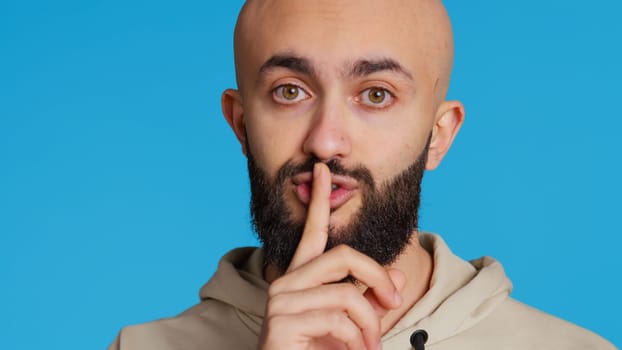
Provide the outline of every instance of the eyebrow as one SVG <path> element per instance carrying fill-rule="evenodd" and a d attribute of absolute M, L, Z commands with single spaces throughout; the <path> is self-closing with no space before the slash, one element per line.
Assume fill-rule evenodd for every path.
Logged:
<path fill-rule="evenodd" d="M 396 60 L 389 58 L 379 58 L 381 59 L 366 60 L 366 59 L 357 61 L 351 66 L 350 71 L 348 75 L 352 77 L 362 77 L 370 75 L 374 73 L 385 71 L 392 71 L 404 76 L 410 80 L 414 80 L 412 74 L 396 61 Z"/>
<path fill-rule="evenodd" d="M 315 75 L 314 70 L 309 60 L 305 58 L 292 55 L 275 55 L 270 58 L 260 67 L 259 72 L 260 76 L 264 75 L 269 70 L 277 68 L 283 68 L 299 73 L 307 75 Z"/>
<path fill-rule="evenodd" d="M 378 59 L 361 59 L 350 65 L 346 71 L 345 76 L 356 78 L 364 77 L 378 72 L 387 71 L 396 72 L 412 81 L 414 80 L 413 75 L 397 61 L 391 58 L 380 58 Z M 260 79 L 269 71 L 276 68 L 284 68 L 294 72 L 310 76 L 316 76 L 316 73 L 310 61 L 306 58 L 290 54 L 276 54 L 268 59 L 259 69 L 259 77 Z"/>

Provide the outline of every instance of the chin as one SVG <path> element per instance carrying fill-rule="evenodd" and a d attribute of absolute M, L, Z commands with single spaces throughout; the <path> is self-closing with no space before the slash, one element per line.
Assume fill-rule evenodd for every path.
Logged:
<path fill-rule="evenodd" d="M 349 217 L 345 218 L 340 215 L 331 214 L 329 221 L 329 234 L 333 232 L 334 231 L 339 231 L 346 227 L 350 223 L 350 219 Z"/>
<path fill-rule="evenodd" d="M 338 230 L 344 228 L 350 224 L 352 220 L 356 218 L 361 206 L 361 201 L 357 198 L 353 198 L 346 202 L 340 207 L 331 211 L 329 223 L 329 227 L 333 228 Z"/>

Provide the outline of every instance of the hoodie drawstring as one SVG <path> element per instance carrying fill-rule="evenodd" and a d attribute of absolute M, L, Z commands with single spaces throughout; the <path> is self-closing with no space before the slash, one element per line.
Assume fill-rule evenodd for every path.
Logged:
<path fill-rule="evenodd" d="M 421 329 L 414 331 L 411 335 L 410 339 L 410 343 L 414 350 L 425 350 L 425 343 L 427 342 L 428 338 L 428 334 L 425 330 Z"/>

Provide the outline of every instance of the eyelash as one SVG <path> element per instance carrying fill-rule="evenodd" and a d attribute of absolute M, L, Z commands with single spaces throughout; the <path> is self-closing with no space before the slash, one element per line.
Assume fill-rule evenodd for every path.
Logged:
<path fill-rule="evenodd" d="M 361 91 L 354 99 L 358 103 L 362 104 L 366 107 L 379 110 L 387 108 L 394 104 L 395 96 L 390 90 L 380 86 L 372 86 Z M 292 105 L 301 102 L 313 96 L 298 84 L 290 83 L 286 83 L 278 86 L 271 90 L 271 94 L 273 98 L 277 103 L 285 105 Z M 369 95 L 373 89 L 377 90 L 384 93 L 383 101 L 376 103 L 369 101 L 363 101 L 365 100 L 369 100 Z M 283 96 L 286 88 L 293 88 L 297 89 L 296 94 L 291 100 Z M 301 93 L 302 97 L 299 96 Z"/>
<path fill-rule="evenodd" d="M 282 84 L 271 90 L 271 94 L 277 103 L 288 105 L 294 104 L 310 98 L 312 96 L 305 89 L 300 86 L 296 84 L 290 83 Z M 297 95 L 292 99 L 288 99 L 283 96 L 286 88 L 293 88 L 297 89 Z M 299 99 L 299 96 L 302 92 L 303 97 Z"/>
<path fill-rule="evenodd" d="M 396 96 L 389 90 L 383 87 L 379 86 L 372 86 L 360 92 L 355 99 L 355 101 L 362 104 L 367 107 L 375 109 L 384 109 L 389 107 L 394 104 Z M 374 103 L 370 101 L 368 102 L 363 101 L 363 99 L 369 99 L 369 95 L 373 89 L 379 90 L 385 94 L 383 101 L 379 103 Z"/>

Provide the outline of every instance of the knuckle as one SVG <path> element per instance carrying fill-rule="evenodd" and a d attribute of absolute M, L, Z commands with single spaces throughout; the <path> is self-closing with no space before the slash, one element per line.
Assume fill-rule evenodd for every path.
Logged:
<path fill-rule="evenodd" d="M 381 326 L 380 319 L 377 317 L 374 317 L 370 318 L 366 318 L 361 322 L 365 322 L 362 325 L 361 323 L 360 328 L 370 333 L 375 335 L 379 335 L 380 334 Z"/>
<path fill-rule="evenodd" d="M 336 254 L 343 259 L 349 259 L 353 256 L 353 252 L 352 248 L 344 244 L 340 244 L 334 248 L 335 254 Z"/>
<path fill-rule="evenodd" d="M 280 294 L 283 288 L 282 287 L 283 282 L 282 278 L 279 278 L 271 283 L 268 289 L 268 297 L 273 299 L 276 295 Z"/>
<path fill-rule="evenodd" d="M 334 310 L 335 311 L 330 311 L 326 312 L 323 316 L 325 322 L 332 328 L 338 327 L 344 323 L 346 317 L 345 315 L 342 311 L 338 311 Z"/>
<path fill-rule="evenodd" d="M 360 323 L 360 328 L 374 330 L 379 329 L 380 325 L 380 321 L 371 305 L 366 301 L 357 288 L 352 284 L 346 283 L 336 286 L 336 291 L 339 297 L 343 302 L 344 307 L 347 311 L 350 319 L 353 319 L 351 314 L 352 310 L 357 310 L 356 314 L 367 315 L 367 317 L 356 317 L 357 323 Z"/>
<path fill-rule="evenodd" d="M 267 315 L 271 315 L 280 312 L 278 311 L 283 309 L 282 306 L 284 302 L 283 300 L 283 296 L 279 294 L 278 294 L 269 298 L 266 305 L 266 313 Z"/>
<path fill-rule="evenodd" d="M 286 317 L 281 315 L 271 315 L 266 317 L 264 324 L 264 331 L 269 334 L 281 334 L 288 323 Z"/>
<path fill-rule="evenodd" d="M 362 342 L 360 329 L 349 320 L 345 314 L 341 313 L 333 312 L 329 317 L 329 323 L 331 329 L 330 334 L 336 336 L 342 341 L 354 348 L 361 348 Z"/>
<path fill-rule="evenodd" d="M 347 326 L 344 333 L 344 337 L 347 344 L 350 344 L 357 348 L 361 348 L 362 342 L 360 338 L 360 331 L 356 328 L 352 326 L 348 327 Z"/>
<path fill-rule="evenodd" d="M 354 298 L 361 297 L 360 293 L 353 284 L 349 283 L 338 283 L 340 284 L 335 284 L 335 288 L 337 293 L 342 300 L 347 303 L 349 301 L 353 300 Z"/>

